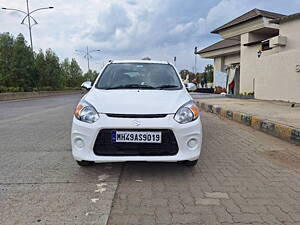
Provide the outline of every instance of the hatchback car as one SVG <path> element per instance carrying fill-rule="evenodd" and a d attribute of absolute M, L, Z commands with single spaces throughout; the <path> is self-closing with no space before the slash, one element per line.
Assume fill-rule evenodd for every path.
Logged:
<path fill-rule="evenodd" d="M 198 108 L 183 84 L 179 75 L 174 66 L 167 62 L 149 61 L 113 61 L 106 65 L 94 83 L 86 82 L 81 86 L 89 90 L 87 94 L 81 99 L 75 110 L 73 121 L 71 137 L 73 157 L 80 166 L 89 166 L 95 163 L 135 161 L 164 162 L 182 162 L 186 165 L 192 166 L 196 164 L 201 152 L 202 138 L 202 127 Z"/>

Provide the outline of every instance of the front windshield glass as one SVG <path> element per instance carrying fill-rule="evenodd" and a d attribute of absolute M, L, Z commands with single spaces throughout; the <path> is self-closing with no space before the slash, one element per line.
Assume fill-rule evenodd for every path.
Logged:
<path fill-rule="evenodd" d="M 106 67 L 98 81 L 96 87 L 100 89 L 164 89 L 175 90 L 183 88 L 177 74 L 172 66 L 168 64 L 140 63 L 118 63 L 116 64 L 111 64 Z"/>

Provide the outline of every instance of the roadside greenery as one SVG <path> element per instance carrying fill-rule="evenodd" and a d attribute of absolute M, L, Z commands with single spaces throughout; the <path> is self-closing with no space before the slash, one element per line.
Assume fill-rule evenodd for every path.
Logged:
<path fill-rule="evenodd" d="M 204 72 L 200 73 L 196 73 L 196 74 L 185 69 L 180 71 L 181 78 L 184 80 L 188 77 L 186 76 L 189 75 L 189 82 L 193 82 L 198 84 L 201 83 L 201 80 L 206 80 L 208 84 L 213 82 L 213 75 L 214 69 L 212 65 L 211 64 L 207 64 L 204 70 Z"/>
<path fill-rule="evenodd" d="M 81 83 L 87 80 L 93 81 L 98 75 L 98 71 L 89 71 L 84 74 L 77 62 L 74 58 L 70 60 L 67 58 L 61 62 L 58 56 L 50 49 L 47 49 L 44 53 L 43 49 L 38 52 L 32 52 L 30 47 L 26 43 L 24 36 L 20 34 L 15 38 L 8 33 L 0 33 L 0 92 L 9 92 L 46 91 L 76 89 L 80 88 Z"/>

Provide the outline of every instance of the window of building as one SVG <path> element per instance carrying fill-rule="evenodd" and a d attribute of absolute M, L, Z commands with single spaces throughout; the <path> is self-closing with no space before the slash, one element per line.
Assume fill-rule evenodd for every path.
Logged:
<path fill-rule="evenodd" d="M 272 49 L 270 46 L 270 42 L 268 39 L 267 41 L 263 41 L 262 44 L 262 51 L 264 51 Z"/>

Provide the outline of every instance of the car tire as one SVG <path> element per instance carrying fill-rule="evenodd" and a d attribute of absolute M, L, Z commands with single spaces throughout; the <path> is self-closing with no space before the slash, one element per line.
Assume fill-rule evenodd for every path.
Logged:
<path fill-rule="evenodd" d="M 196 166 L 196 165 L 198 161 L 199 160 L 195 160 L 193 161 L 184 161 L 180 162 L 183 163 L 181 164 L 188 167 L 192 167 Z"/>
<path fill-rule="evenodd" d="M 95 163 L 91 161 L 76 161 L 79 166 L 84 167 L 90 167 L 94 165 Z"/>

